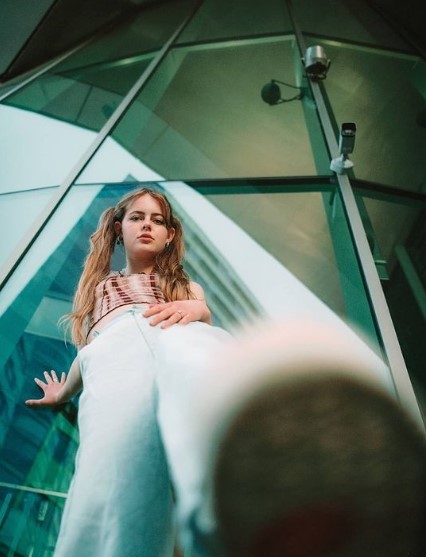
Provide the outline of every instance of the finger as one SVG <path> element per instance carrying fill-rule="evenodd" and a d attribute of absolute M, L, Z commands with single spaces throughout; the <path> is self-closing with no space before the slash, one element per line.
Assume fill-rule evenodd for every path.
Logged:
<path fill-rule="evenodd" d="M 150 304 L 148 308 L 143 314 L 144 317 L 149 317 L 159 313 L 163 311 L 168 308 L 169 304 Z"/>
<path fill-rule="evenodd" d="M 189 314 L 187 314 L 182 317 L 183 318 L 179 321 L 179 325 L 186 325 L 191 322 L 192 322 L 192 320 Z"/>
<path fill-rule="evenodd" d="M 47 382 L 47 383 L 51 383 L 53 382 L 51 377 L 49 373 L 50 372 L 44 371 L 44 376 Z"/>
<path fill-rule="evenodd" d="M 174 314 L 169 310 L 164 310 L 156 314 L 150 322 L 150 325 L 154 326 L 167 319 Z"/>
<path fill-rule="evenodd" d="M 51 372 L 51 376 L 54 382 L 59 382 L 56 372 L 53 369 Z"/>
<path fill-rule="evenodd" d="M 29 399 L 31 400 L 26 400 L 25 403 L 28 406 L 36 406 L 41 405 L 41 400 L 43 399 Z"/>
<path fill-rule="evenodd" d="M 166 320 L 162 323 L 161 328 L 165 329 L 179 322 L 182 318 L 180 313 L 176 311 Z"/>
<path fill-rule="evenodd" d="M 155 326 L 163 319 L 157 316 L 155 317 L 149 321 L 150 326 Z"/>
<path fill-rule="evenodd" d="M 64 372 L 62 372 L 61 377 L 60 383 L 63 384 L 65 383 L 66 379 L 66 373 Z"/>
<path fill-rule="evenodd" d="M 34 379 L 35 383 L 44 391 L 46 390 L 47 384 L 40 380 L 41 379 L 35 378 Z"/>
<path fill-rule="evenodd" d="M 152 308 L 148 308 L 142 315 L 145 317 L 150 317 L 157 314 L 161 311 L 161 308 L 155 307 L 150 307 Z"/>
<path fill-rule="evenodd" d="M 183 319 L 184 321 L 185 316 L 184 312 L 182 310 L 178 309 L 177 309 L 175 313 L 177 314 L 177 321 L 175 321 L 179 324 L 182 324 Z M 183 324 L 185 324 L 184 322 Z"/>

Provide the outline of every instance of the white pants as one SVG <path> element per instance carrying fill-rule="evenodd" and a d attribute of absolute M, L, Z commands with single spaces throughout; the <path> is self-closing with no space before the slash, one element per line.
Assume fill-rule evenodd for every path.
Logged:
<path fill-rule="evenodd" d="M 83 392 L 80 398 L 78 418 L 80 440 L 75 471 L 63 515 L 55 557 L 164 557 L 172 555 L 175 537 L 171 475 L 177 492 L 182 516 L 198 502 L 200 472 L 195 460 L 194 440 L 191 435 L 188 402 L 207 361 L 231 338 L 224 330 L 198 322 L 182 326 L 176 325 L 166 330 L 149 325 L 149 320 L 143 317 L 140 306 L 119 315 L 87 346 L 80 351 L 79 358 L 83 381 Z"/>
<path fill-rule="evenodd" d="M 84 387 L 79 404 L 80 445 L 76 461 L 76 470 L 64 512 L 55 557 L 165 557 L 172 554 L 174 538 L 173 497 L 171 484 L 176 491 L 179 525 L 183 526 L 195 510 L 207 530 L 214 525 L 209 496 L 209 464 L 215 437 L 220 434 L 219 418 L 229 417 L 257 385 L 284 373 L 291 379 L 304 367 L 356 371 L 365 378 L 391 391 L 388 372 L 381 360 L 338 319 L 325 322 L 292 321 L 252 332 L 238 343 L 224 330 L 197 322 L 183 326 L 175 325 L 165 330 L 151 326 L 138 307 L 130 309 L 111 322 L 92 343 L 81 350 L 79 355 Z"/>

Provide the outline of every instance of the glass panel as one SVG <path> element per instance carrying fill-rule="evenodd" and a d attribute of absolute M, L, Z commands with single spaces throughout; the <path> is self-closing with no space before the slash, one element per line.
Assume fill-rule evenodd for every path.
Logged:
<path fill-rule="evenodd" d="M 246 232 L 253 241 L 274 258 L 271 272 L 279 273 L 268 281 L 268 297 L 275 281 L 276 294 L 281 299 L 275 300 L 275 311 L 281 311 L 284 316 L 288 310 L 289 296 L 286 292 L 284 278 L 278 279 L 283 269 L 288 271 L 319 299 L 377 344 L 376 333 L 362 278 L 353 249 L 340 197 L 328 188 L 320 189 L 308 184 L 302 184 L 294 188 L 274 186 L 268 188 L 250 185 L 233 188 L 233 194 L 226 193 L 226 187 L 217 188 L 198 186 L 197 190 L 205 193 L 210 202 Z M 257 273 L 260 265 L 259 255 L 251 256 L 248 245 L 240 249 L 249 273 Z M 261 288 L 266 289 L 263 282 Z M 244 280 L 243 274 L 239 280 Z"/>
<path fill-rule="evenodd" d="M 7 95 L 7 93 L 19 85 L 20 81 L 24 81 L 23 80 L 22 78 L 19 82 L 19 80 L 17 80 L 12 83 L 12 82 L 1 84 L 0 85 L 0 98 L 1 98 L 6 95 Z"/>
<path fill-rule="evenodd" d="M 65 73 L 50 73 L 43 76 L 21 91 L 6 100 L 6 104 L 41 114 L 80 127 L 99 131 L 118 105 L 121 100 L 135 82 L 152 59 L 152 54 L 129 61 L 125 60 Z"/>
<path fill-rule="evenodd" d="M 424 371 L 424 363 L 426 359 L 425 333 L 426 327 L 426 202 L 404 200 L 365 191 L 363 197 L 358 193 L 358 200 L 363 216 L 364 224 L 376 263 L 383 280 L 382 284 L 408 370 L 421 406 L 426 414 L 426 377 Z"/>
<path fill-rule="evenodd" d="M 350 0 L 321 0 L 321 2 L 313 2 L 309 0 L 298 0 L 293 3 L 296 20 L 303 32 L 310 33 L 319 36 L 341 40 L 385 47 L 397 50 L 411 51 L 409 45 L 405 43 L 399 34 L 389 27 L 382 17 L 367 3 L 361 3 Z"/>
<path fill-rule="evenodd" d="M 308 184 L 292 186 L 221 183 L 196 188 L 182 182 L 145 183 L 166 192 L 184 226 L 187 249 L 185 267 L 193 278 L 204 286 L 215 324 L 230 329 L 257 316 L 276 316 L 304 308 L 305 303 L 316 311 L 337 313 L 368 336 L 377 349 L 378 344 L 340 199 L 332 187 Z M 78 438 L 76 427 L 77 398 L 55 411 L 34 411 L 23 404 L 24 399 L 36 397 L 39 393 L 32 379 L 46 369 L 67 370 L 76 352 L 66 341 L 66 334 L 57 324 L 58 318 L 70 310 L 72 297 L 88 247 L 88 240 L 102 211 L 117 202 L 118 198 L 141 183 L 74 186 L 0 293 L 0 364 L 2 369 L 0 395 L 2 417 L 0 467 L 0 488 L 5 488 L 3 504 L 14 530 L 9 526 L 2 531 L 1 543 L 8 548 L 19 547 L 22 554 L 36 543 L 41 547 L 53 547 L 64 495 L 69 485 Z M 124 267 L 123 247 L 117 246 L 112 265 L 115 270 Z M 36 516 L 35 522 L 23 520 L 24 513 Z"/>
<path fill-rule="evenodd" d="M 355 122 L 357 126 L 357 133 L 354 153 L 350 157 L 354 164 L 354 172 L 357 178 L 405 190 L 416 191 L 424 191 L 426 186 L 425 178 L 426 128 L 426 63 L 414 57 L 391 55 L 387 52 L 349 47 L 342 44 L 321 42 L 332 62 L 324 84 L 334 116 L 339 125 L 343 122 Z M 319 44 L 317 40 L 310 38 L 311 44 Z"/>
<path fill-rule="evenodd" d="M 64 178 L 83 151 L 89 146 L 94 137 L 94 133 L 38 114 L 8 106 L 0 105 L 0 147 L 2 151 L 2 171 L 0 179 L 0 193 L 6 193 L 46 186 L 56 185 Z"/>
<path fill-rule="evenodd" d="M 80 269 L 81 261 L 75 261 L 74 252 L 77 243 L 86 243 L 75 234 L 73 228 L 100 188 L 96 192 L 85 190 L 78 198 L 71 196 L 64 212 L 59 210 L 13 277 L 2 290 L 0 296 L 0 335 L 2 340 L 0 348 L 0 407 L 2 416 L 0 435 L 0 512 L 1 518 L 0 551 L 1 555 L 52 555 L 58 532 L 60 517 L 74 466 L 74 457 L 78 442 L 76 422 L 78 400 L 71 401 L 59 409 L 34 411 L 23 404 L 26 399 L 40 397 L 40 391 L 32 379 L 47 369 L 67 370 L 75 355 L 75 350 L 65 342 L 65 332 L 56 324 L 59 318 L 70 310 L 72 293 L 75 286 L 75 278 Z"/>
<path fill-rule="evenodd" d="M 0 516 L 1 520 L 0 539 L 0 554 L 9 557 L 17 557 L 22 555 L 38 557 L 52 557 L 59 528 L 60 519 L 65 498 L 51 492 L 31 491 L 12 486 L 0 486 Z M 61 474 L 61 470 L 57 470 L 57 474 Z"/>
<path fill-rule="evenodd" d="M 33 223 L 41 213 L 45 206 L 50 200 L 57 188 L 41 188 L 30 190 L 25 190 L 18 192 L 0 193 L 0 210 L 2 217 L 2 222 L 4 227 L 3 240 L 0 244 L 0 264 L 4 264 L 8 257 L 12 254 L 19 243 L 25 236 Z"/>
<path fill-rule="evenodd" d="M 2 170 L 0 180 L 0 208 L 6 224 L 5 241 L 1 243 L 0 260 L 2 264 L 13 251 L 50 200 L 60 183 L 64 180 L 128 91 L 152 59 L 153 53 L 130 60 L 119 60 L 115 62 L 61 73 L 49 72 L 7 99 L 0 107 L 0 147 L 2 154 Z"/>
<path fill-rule="evenodd" d="M 214 40 L 228 38 L 236 38 L 253 35 L 260 35 L 287 32 L 291 32 L 291 26 L 285 2 L 278 0 L 269 0 L 260 3 L 256 0 L 234 0 L 230 2 L 226 0 L 205 0 L 193 20 L 181 36 L 178 42 L 192 42 Z"/>
<path fill-rule="evenodd" d="M 32 4 L 31 10 L 23 10 L 24 6 L 18 3 L 5 1 L 0 4 L 0 35 L 2 38 L 2 46 L 0 60 L 0 74 L 4 80 L 12 73 L 11 68 L 16 60 L 22 56 L 21 48 L 29 41 L 37 28 L 46 16 L 55 0 L 40 0 Z"/>
<path fill-rule="evenodd" d="M 2 171 L 0 181 L 0 194 L 58 185 L 64 180 L 127 93 L 153 58 L 155 48 L 160 48 L 193 7 L 193 0 L 148 8 L 132 20 L 91 43 L 21 90 L 6 98 L 0 109 L 0 139 L 2 154 Z M 36 199 L 43 199 L 41 193 Z"/>
<path fill-rule="evenodd" d="M 115 26 L 111 31 L 97 38 L 80 51 L 60 64 L 57 68 L 60 73 L 117 61 L 131 60 L 143 53 L 150 52 L 161 48 L 194 7 L 194 0 L 180 0 L 153 4 L 146 6 L 139 12 L 119 26 Z"/>
<path fill-rule="evenodd" d="M 267 194 L 262 187 L 251 186 L 241 186 L 241 193 L 228 194 L 225 188 L 213 190 L 209 188 L 206 195 L 207 199 L 239 226 L 257 243 L 278 261 L 277 267 L 285 266 L 289 270 L 311 290 L 317 294 L 328 306 L 341 315 L 345 314 L 343 295 L 336 266 L 336 261 L 328 224 L 324 214 L 323 195 L 318 192 L 309 192 L 309 185 L 304 185 L 296 192 L 278 187 L 271 188 Z M 250 273 L 256 272 L 258 263 L 243 250 L 245 257 L 250 260 Z M 201 186 L 201 192 L 205 189 Z"/>
<path fill-rule="evenodd" d="M 318 171 L 317 160 L 325 150 L 322 137 L 317 141 L 315 155 L 311 146 L 311 138 L 306 127 L 306 118 L 317 118 L 314 106 L 308 96 L 272 107 L 261 100 L 261 88 L 273 78 L 295 85 L 295 72 L 293 66 L 294 49 L 292 40 L 287 38 L 223 43 L 207 46 L 176 49 L 170 53 L 129 109 L 111 136 L 113 143 L 129 154 L 129 170 L 111 168 L 101 148 L 86 171 L 79 179 L 79 183 L 122 181 L 130 174 L 138 181 L 147 178 L 129 171 L 135 161 L 139 161 L 158 175 L 168 179 L 186 179 L 227 177 L 316 175 Z M 288 99 L 298 94 L 296 90 L 282 85 L 282 96 Z"/>
<path fill-rule="evenodd" d="M 94 132 L 39 114 L 9 106 L 0 105 L 0 149 L 2 153 L 2 170 L 0 176 L 0 208 L 3 220 L 6 226 L 0 250 L 0 264 L 3 265 L 8 257 L 15 249 L 51 200 L 57 189 L 57 183 L 64 179 L 73 165 L 94 138 Z"/>
<path fill-rule="evenodd" d="M 102 68 L 96 68 L 65 75 L 47 74 L 6 100 L 7 106 L 0 106 L 0 113 L 6 157 L 4 161 L 0 186 L 3 191 L 13 191 L 45 185 L 55 185 L 63 181 L 115 109 L 150 61 L 150 57 L 129 64 L 118 63 Z M 19 164 L 24 154 L 26 164 Z"/>

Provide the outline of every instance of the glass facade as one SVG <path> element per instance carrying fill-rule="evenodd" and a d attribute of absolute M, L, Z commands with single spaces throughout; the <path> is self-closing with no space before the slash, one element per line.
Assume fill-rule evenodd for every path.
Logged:
<path fill-rule="evenodd" d="M 304 107 L 301 101 L 289 103 L 281 113 L 278 107 L 269 107 L 260 100 L 261 87 L 274 76 L 281 75 L 281 67 L 288 68 L 289 80 L 295 80 L 293 67 L 294 45 L 293 39 L 280 37 L 276 39 L 216 42 L 212 45 L 198 45 L 172 49 L 153 77 L 136 98 L 111 135 L 110 140 L 164 178 L 185 180 L 228 177 L 265 176 L 294 176 L 316 174 L 315 160 L 305 122 Z M 108 142 L 98 152 L 91 164 L 79 179 L 80 184 L 89 180 L 108 181 L 109 177 L 104 154 L 110 147 Z"/>
<path fill-rule="evenodd" d="M 426 307 L 425 284 L 426 286 L 425 263 L 426 228 L 425 224 L 426 202 L 420 199 L 409 198 L 399 195 L 361 190 L 358 193 L 358 201 L 378 272 L 382 279 L 383 287 L 401 347 L 421 406 L 425 409 L 426 397 L 426 384 L 424 370 L 426 352 L 423 340 L 425 331 Z"/>
<path fill-rule="evenodd" d="M 229 329 L 254 317 L 285 313 L 295 284 L 357 329 L 389 363 L 391 374 L 412 385 L 422 413 L 426 403 L 424 336 L 426 315 L 425 132 L 426 69 L 424 61 L 368 6 L 354 12 L 349 1 L 296 2 L 293 12 L 279 0 L 223 2 L 205 0 L 192 17 L 195 2 L 168 2 L 150 7 L 104 36 L 97 38 L 15 92 L 8 87 L 0 104 L 0 133 L 3 157 L 0 181 L 0 208 L 6 225 L 0 255 L 3 279 L 0 295 L 1 424 L 0 525 L 0 555 L 46 557 L 52 554 L 78 443 L 76 421 L 78 398 L 56 411 L 34 411 L 22 402 L 39 394 L 32 380 L 46 369 L 67 370 L 76 353 L 65 329 L 57 323 L 69 311 L 91 234 L 101 212 L 128 191 L 147 185 L 166 192 L 184 225 L 187 248 L 185 266 L 190 275 L 204 286 L 216 324 Z M 307 45 L 322 45 L 332 61 L 326 79 L 318 85 L 336 138 L 341 122 L 357 122 L 357 134 L 352 169 L 345 175 L 357 205 L 349 207 L 342 183 L 330 169 L 331 149 L 322 115 L 298 55 L 301 35 Z M 272 79 L 279 80 L 283 99 L 291 99 L 299 86 L 302 97 L 270 107 L 261 98 L 262 87 Z M 384 329 L 396 330 L 397 346 L 408 368 L 394 370 Z M 189 22 L 164 53 L 163 47 L 186 17 Z M 385 297 L 389 319 L 375 301 L 378 287 Z M 113 267 L 122 268 L 123 252 L 117 247 Z M 359 247 L 365 239 L 368 253 Z"/>

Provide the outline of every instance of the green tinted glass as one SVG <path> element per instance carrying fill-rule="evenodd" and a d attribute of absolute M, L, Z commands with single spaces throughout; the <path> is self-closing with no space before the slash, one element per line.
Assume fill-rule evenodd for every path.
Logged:
<path fill-rule="evenodd" d="M 0 105 L 0 139 L 2 154 L 2 170 L 0 178 L 0 207 L 8 225 L 6 229 L 6 241 L 1 244 L 0 257 L 3 262 L 16 247 L 49 202 L 60 183 L 64 180 L 96 137 L 96 133 L 100 130 L 149 61 L 150 57 L 129 64 L 120 63 L 62 75 L 48 73 L 6 100 L 7 104 Z"/>
<path fill-rule="evenodd" d="M 425 183 L 426 123 L 426 64 L 415 57 L 392 55 L 384 51 L 357 48 L 329 42 L 321 42 L 332 62 L 324 84 L 333 115 L 339 125 L 343 122 L 356 122 L 357 132 L 355 149 L 351 159 L 354 163 L 354 172 L 357 178 L 405 190 L 422 191 Z M 310 38 L 310 44 L 314 43 L 316 39 Z"/>
<path fill-rule="evenodd" d="M 296 280 L 304 285 L 308 298 L 313 295 L 322 301 L 333 311 L 344 318 L 377 343 L 376 333 L 365 291 L 364 283 L 358 265 L 340 198 L 333 188 L 303 184 L 291 187 L 272 186 L 267 188 L 239 184 L 228 193 L 225 187 L 197 187 L 199 191 L 205 192 L 208 200 L 247 234 L 253 243 L 259 246 L 261 250 L 274 258 L 271 262 L 271 273 L 276 273 L 276 280 L 271 276 L 263 286 L 269 293 L 272 289 L 277 295 L 276 308 L 280 307 L 283 317 L 291 305 L 291 289 Z M 264 275 L 265 271 L 258 257 L 250 256 L 249 247 L 241 247 L 240 251 L 248 264 L 247 273 Z M 284 275 L 279 278 L 282 272 L 290 272 L 288 284 Z"/>
<path fill-rule="evenodd" d="M 261 90 L 273 77 L 295 86 L 294 47 L 292 39 L 274 39 L 235 41 L 196 47 L 176 48 L 166 58 L 133 103 L 111 136 L 111 140 L 120 150 L 128 153 L 128 169 L 109 168 L 101 149 L 86 172 L 78 178 L 80 183 L 121 180 L 130 175 L 139 181 L 148 178 L 131 170 L 141 163 L 159 176 L 168 179 L 183 179 L 228 177 L 314 175 L 325 170 L 317 165 L 325 149 L 316 125 L 316 153 L 312 147 L 312 131 L 308 121 L 317 118 L 315 108 L 307 91 L 302 100 L 297 98 L 301 91 L 281 84 L 281 97 L 294 100 L 271 107 L 261 99 Z"/>
<path fill-rule="evenodd" d="M 58 319 L 70 311 L 73 293 L 81 264 L 81 259 L 77 257 L 87 247 L 87 238 L 76 235 L 75 226 L 88 209 L 97 193 L 88 188 L 77 196 L 71 194 L 58 211 L 12 278 L 1 291 L 0 304 L 0 327 L 2 341 L 0 351 L 1 381 L 1 430 L 0 487 L 2 496 L 2 526 L 0 534 L 0 552 L 5 555 L 51 555 L 57 537 L 62 510 L 74 466 L 74 457 L 78 442 L 76 423 L 77 413 L 76 400 L 54 410 L 36 411 L 25 406 L 24 401 L 29 398 L 39 398 L 41 391 L 33 381 L 33 377 L 42 377 L 43 370 L 67 370 L 75 355 L 73 347 L 65 342 L 65 332 L 58 324 Z"/>
<path fill-rule="evenodd" d="M 192 8 L 194 2 L 176 2 L 166 6 L 152 6 L 121 26 L 94 40 L 24 88 L 6 98 L 0 108 L 0 139 L 2 155 L 2 170 L 0 180 L 0 205 L 9 225 L 7 229 L 7 241 L 2 243 L 1 258 L 3 262 L 16 247 L 49 202 L 57 186 L 66 178 L 92 143 L 99 132 L 152 59 L 154 49 L 161 47 Z"/>
<path fill-rule="evenodd" d="M 1 531 L 0 542 L 8 550 L 53 547 L 58 532 L 60 515 L 72 472 L 78 437 L 76 427 L 76 399 L 56 411 L 37 412 L 25 406 L 22 401 L 41 395 L 32 379 L 46 369 L 67 370 L 75 355 L 75 350 L 65 342 L 65 332 L 57 323 L 59 318 L 70 311 L 73 295 L 88 248 L 88 240 L 103 210 L 113 205 L 127 192 L 148 185 L 166 193 L 183 224 L 187 250 L 184 266 L 192 278 L 203 286 L 214 317 L 213 323 L 229 329 L 259 317 L 274 317 L 304 310 L 304 304 L 321 312 L 334 312 L 369 337 L 372 344 L 378 345 L 358 263 L 339 196 L 327 182 L 271 185 L 223 181 L 190 185 L 182 182 L 162 182 L 74 186 L 49 221 L 0 294 L 0 310 L 1 410 L 2 414 L 0 484 L 11 520 Z M 123 246 L 116 246 L 112 267 L 117 270 L 124 266 Z"/>
<path fill-rule="evenodd" d="M 25 240 L 33 223 L 40 215 L 51 200 L 58 188 L 53 186 L 51 187 L 41 187 L 27 190 L 23 189 L 19 191 L 5 192 L 0 194 L 0 208 L 4 229 L 3 240 L 0 244 L 0 261 L 2 265 L 6 262 L 9 256 L 13 254 L 20 242 Z"/>
<path fill-rule="evenodd" d="M 424 340 L 426 329 L 426 256 L 425 250 L 426 240 L 426 202 L 404 200 L 403 198 L 363 191 L 362 197 L 358 194 L 358 201 L 364 225 L 382 282 L 383 287 L 408 370 L 422 408 L 426 412 L 426 377 L 424 371 L 424 363 L 426 359 L 426 348 Z"/>
<path fill-rule="evenodd" d="M 125 61 L 120 61 L 82 70 L 64 73 L 50 73 L 40 78 L 23 90 L 8 98 L 6 104 L 10 106 L 29 111 L 81 128 L 99 131 L 118 105 L 121 100 L 151 60 L 151 55 L 131 62 Z"/>
<path fill-rule="evenodd" d="M 47 490 L 29 489 L 7 482 L 0 482 L 0 497 L 2 501 L 2 525 L 0 533 L 0 545 L 3 555 L 13 556 L 24 555 L 31 555 L 50 556 L 56 543 L 60 520 L 65 500 L 65 494 L 61 494 Z M 62 467 L 48 469 L 47 473 L 62 475 Z M 17 442 L 22 439 L 17 438 Z M 34 438 L 34 442 L 39 441 Z"/>
<path fill-rule="evenodd" d="M 97 37 L 93 40 L 83 49 L 61 63 L 58 67 L 60 72 L 95 66 L 101 64 L 132 59 L 140 54 L 147 53 L 160 49 L 176 29 L 191 12 L 195 4 L 194 0 L 177 0 L 179 1 L 150 3 L 131 17 L 127 17 L 120 26 L 116 26 L 108 32 Z"/>

